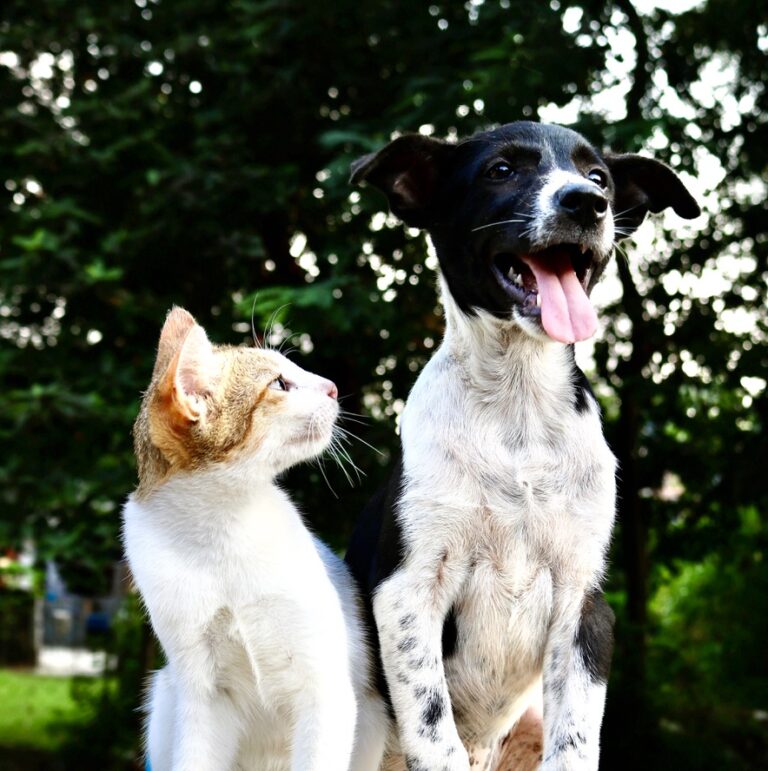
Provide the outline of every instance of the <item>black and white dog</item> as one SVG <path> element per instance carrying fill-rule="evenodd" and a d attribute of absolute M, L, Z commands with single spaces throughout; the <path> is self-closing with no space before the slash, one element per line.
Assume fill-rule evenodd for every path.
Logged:
<path fill-rule="evenodd" d="M 427 229 L 438 257 L 446 323 L 444 342 L 419 376 L 401 418 L 402 458 L 388 485 L 368 504 L 346 558 L 372 604 L 386 683 L 398 729 L 399 745 L 409 771 L 455 771 L 494 767 L 503 738 L 531 705 L 543 705 L 543 770 L 596 769 L 607 676 L 611 655 L 613 618 L 600 590 L 615 509 L 615 460 L 604 439 L 598 405 L 574 360 L 573 343 L 593 335 L 598 322 L 588 296 L 612 254 L 615 241 L 634 231 L 648 213 L 671 207 L 680 217 L 695 218 L 700 209 L 675 173 L 660 162 L 636 155 L 603 155 L 572 129 L 518 121 L 453 144 L 418 135 L 403 136 L 353 165 L 352 182 L 368 182 L 386 193 L 391 210 L 408 225 Z"/>

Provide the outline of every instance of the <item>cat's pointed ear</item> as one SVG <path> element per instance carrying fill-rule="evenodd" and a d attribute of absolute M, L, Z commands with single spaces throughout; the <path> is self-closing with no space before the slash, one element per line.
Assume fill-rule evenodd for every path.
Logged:
<path fill-rule="evenodd" d="M 189 332 L 196 324 L 194 317 L 182 307 L 173 306 L 167 315 L 160 336 L 154 370 L 154 375 L 159 376 L 166 372 L 173 357 L 181 347 Z"/>
<path fill-rule="evenodd" d="M 159 364 L 164 345 L 170 350 L 172 345 L 176 347 L 161 378 L 159 393 L 169 406 L 171 418 L 183 424 L 198 422 L 204 415 L 206 410 L 206 396 L 214 389 L 217 377 L 217 371 L 214 350 L 203 328 L 197 324 L 191 316 L 181 309 L 174 309 L 166 322 L 164 333 L 171 322 L 165 342 L 162 333 L 158 359 Z M 178 314 L 174 320 L 170 319 L 176 311 L 182 311 L 185 317 Z"/>
<path fill-rule="evenodd" d="M 615 186 L 614 214 L 617 233 L 617 240 L 626 237 L 639 227 L 648 212 L 659 213 L 670 206 L 679 216 L 688 219 L 696 218 L 701 213 L 698 204 L 674 171 L 663 163 L 654 159 L 634 154 L 607 154 L 605 161 L 611 173 Z"/>

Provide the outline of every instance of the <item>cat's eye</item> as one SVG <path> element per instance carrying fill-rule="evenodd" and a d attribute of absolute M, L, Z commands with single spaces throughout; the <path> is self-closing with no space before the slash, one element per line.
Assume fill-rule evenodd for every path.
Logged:
<path fill-rule="evenodd" d="M 286 391 L 290 390 L 288 382 L 281 376 L 273 380 L 268 387 L 274 390 Z"/>

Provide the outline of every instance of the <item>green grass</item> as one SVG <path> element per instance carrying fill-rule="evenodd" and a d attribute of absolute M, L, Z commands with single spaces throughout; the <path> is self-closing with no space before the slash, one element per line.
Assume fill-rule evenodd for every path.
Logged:
<path fill-rule="evenodd" d="M 81 724 L 91 717 L 73 694 L 73 678 L 39 676 L 27 673 L 0 669 L 0 748 L 33 748 L 49 752 L 59 749 L 64 743 L 72 727 L 76 724 Z M 99 682 L 82 684 L 85 689 L 99 688 Z M 76 688 L 82 687 L 79 681 Z"/>

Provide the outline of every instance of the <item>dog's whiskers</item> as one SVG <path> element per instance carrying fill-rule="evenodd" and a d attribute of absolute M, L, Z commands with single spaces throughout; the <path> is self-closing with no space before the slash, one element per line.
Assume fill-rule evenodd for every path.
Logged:
<path fill-rule="evenodd" d="M 629 263 L 629 258 L 626 250 L 623 246 L 616 242 L 614 245 L 617 251 L 621 256 L 628 265 Z"/>
<path fill-rule="evenodd" d="M 505 220 L 490 223 L 473 228 L 470 232 L 476 232 L 487 228 L 494 227 L 507 224 L 517 224 L 526 222 L 526 219 L 509 219 Z M 521 215 L 530 217 L 532 215 Z"/>

